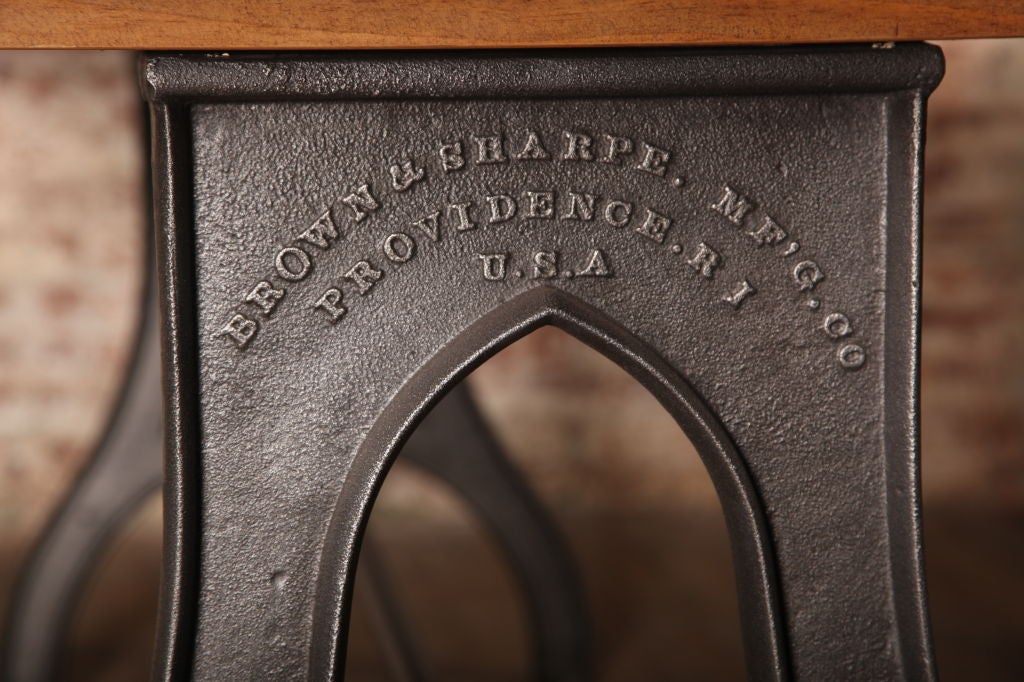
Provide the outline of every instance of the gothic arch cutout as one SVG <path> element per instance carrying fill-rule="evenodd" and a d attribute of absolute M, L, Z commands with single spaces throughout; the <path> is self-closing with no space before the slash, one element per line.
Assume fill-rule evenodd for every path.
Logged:
<path fill-rule="evenodd" d="M 787 677 L 788 668 L 781 616 L 781 598 L 775 576 L 775 558 L 761 503 L 743 460 L 725 429 L 685 379 L 646 344 L 598 309 L 563 290 L 539 286 L 517 296 L 484 315 L 437 352 L 397 393 L 373 425 L 357 450 L 338 497 L 328 529 L 318 576 L 309 671 L 311 679 L 340 679 L 343 675 L 349 614 L 359 547 L 375 498 L 401 446 L 421 420 L 450 389 L 498 351 L 543 326 L 552 324 L 619 364 L 655 396 L 695 446 L 717 492 L 729 532 L 736 575 L 748 672 L 752 679 L 781 680 Z"/>

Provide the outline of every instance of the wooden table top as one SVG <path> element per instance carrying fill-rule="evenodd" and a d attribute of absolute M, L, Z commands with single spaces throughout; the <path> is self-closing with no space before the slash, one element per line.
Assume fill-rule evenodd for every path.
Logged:
<path fill-rule="evenodd" d="M 7 0 L 0 2 L 0 48 L 210 50 L 363 49 L 437 49 L 614 46 L 653 46 L 868 42 L 1022 36 L 1024 32 L 1024 0 L 596 0 L 219 0 L 204 2 L 190 0 Z"/>

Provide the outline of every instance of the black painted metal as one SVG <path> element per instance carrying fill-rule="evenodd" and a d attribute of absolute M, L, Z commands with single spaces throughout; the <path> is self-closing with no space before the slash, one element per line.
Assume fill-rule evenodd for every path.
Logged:
<path fill-rule="evenodd" d="M 233 56 L 155 55 L 143 62 L 143 86 L 153 103 L 170 430 L 166 508 L 168 561 L 158 679 L 342 678 L 353 574 L 363 525 L 388 465 L 417 422 L 446 391 L 493 352 L 544 324 L 555 324 L 622 364 L 653 392 L 695 443 L 719 492 L 732 539 L 750 676 L 756 679 L 933 679 L 921 564 L 917 448 L 917 378 L 920 182 L 924 99 L 942 75 L 941 52 L 927 45 L 698 51 Z"/>
<path fill-rule="evenodd" d="M 392 680 L 396 682 L 424 682 L 433 678 L 403 610 L 391 586 L 390 575 L 371 536 L 363 540 L 357 585 L 373 627 L 380 636 L 381 645 Z"/>
<path fill-rule="evenodd" d="M 522 585 L 532 633 L 534 654 L 533 679 L 548 681 L 590 679 L 592 674 L 590 651 L 590 630 L 582 587 L 566 544 L 550 518 L 508 457 L 478 410 L 470 392 L 464 384 L 458 384 L 435 406 L 419 425 L 401 451 L 402 458 L 431 473 L 450 487 L 484 523 L 501 545 Z"/>
<path fill-rule="evenodd" d="M 82 588 L 103 550 L 144 498 L 161 486 L 161 406 L 159 384 L 159 315 L 149 286 L 138 329 L 135 356 L 111 423 L 79 479 L 39 540 L 22 569 L 5 622 L 0 679 L 12 682 L 42 682 L 65 678 L 69 671 L 63 666 L 65 638 Z M 587 677 L 589 628 L 573 565 L 552 522 L 505 455 L 479 413 L 466 386 L 456 387 L 431 413 L 402 449 L 402 457 L 447 484 L 479 514 L 507 553 L 522 581 L 532 629 L 536 677 L 545 680 L 580 679 Z M 396 680 L 430 680 L 416 642 L 390 589 L 387 568 L 377 553 L 364 552 L 361 562 L 364 592 L 377 633 L 390 653 Z"/>

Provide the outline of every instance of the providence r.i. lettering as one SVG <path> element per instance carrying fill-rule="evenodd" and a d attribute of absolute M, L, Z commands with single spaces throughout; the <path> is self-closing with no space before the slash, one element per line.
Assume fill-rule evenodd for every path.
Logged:
<path fill-rule="evenodd" d="M 676 166 L 674 152 L 663 146 L 627 136 L 566 130 L 551 134 L 527 130 L 473 133 L 438 143 L 434 157 L 415 160 L 407 155 L 382 169 L 381 176 L 352 183 L 348 193 L 296 231 L 292 239 L 269 259 L 266 274 L 242 294 L 235 309 L 218 333 L 240 350 L 247 349 L 286 298 L 301 297 L 328 328 L 341 327 L 362 298 L 374 295 L 387 277 L 401 276 L 402 269 L 413 264 L 426 245 L 442 245 L 470 231 L 494 229 L 519 221 L 590 225 L 599 237 L 601 230 L 625 231 L 664 250 L 666 257 L 682 258 L 692 276 L 716 288 L 724 311 L 739 311 L 758 291 L 756 278 L 782 275 L 799 294 L 804 308 L 818 319 L 817 330 L 835 346 L 836 361 L 846 370 L 857 370 L 867 362 L 867 352 L 853 341 L 856 325 L 841 311 L 832 309 L 816 291 L 827 275 L 817 262 L 799 258 L 800 244 L 783 225 L 748 196 L 726 183 L 704 207 L 723 229 L 741 230 L 752 248 L 772 250 L 783 264 L 779 272 L 724 278 L 717 275 L 727 259 L 715 245 L 713 236 L 697 237 L 683 233 L 666 206 L 649 205 L 627 196 L 603 196 L 583 186 L 529 186 L 482 190 L 436 204 L 419 218 L 387 229 L 371 253 L 344 254 L 347 261 L 326 289 L 310 292 L 304 281 L 327 253 L 338 249 L 348 230 L 365 229 L 392 204 L 401 202 L 402 194 L 429 178 L 469 173 L 478 165 L 559 163 L 619 166 L 623 172 L 638 173 L 683 192 L 692 184 Z M 533 244 L 515 252 L 499 250 L 476 253 L 466 267 L 473 268 L 484 281 L 497 282 L 586 278 L 612 280 L 622 275 L 614 254 L 605 248 L 583 248 L 571 253 Z M 733 254 L 729 260 L 734 265 L 742 263 L 742 254 Z"/>

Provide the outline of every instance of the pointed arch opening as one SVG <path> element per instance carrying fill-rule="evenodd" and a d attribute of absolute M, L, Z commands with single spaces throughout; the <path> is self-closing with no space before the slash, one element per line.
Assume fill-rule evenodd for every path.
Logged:
<path fill-rule="evenodd" d="M 309 673 L 312 679 L 342 679 L 356 565 L 371 508 L 391 465 L 406 440 L 429 411 L 469 373 L 500 350 L 544 326 L 555 326 L 617 363 L 645 387 L 669 413 L 695 447 L 716 490 L 729 533 L 737 585 L 748 674 L 754 679 L 784 679 L 788 669 L 780 624 L 781 602 L 774 575 L 774 558 L 761 504 L 741 457 L 716 417 L 683 377 L 644 342 L 593 306 L 563 291 L 540 286 L 511 299 L 475 322 L 442 348 L 401 388 L 373 425 L 357 451 L 344 483 L 329 527 L 319 572 Z"/>

